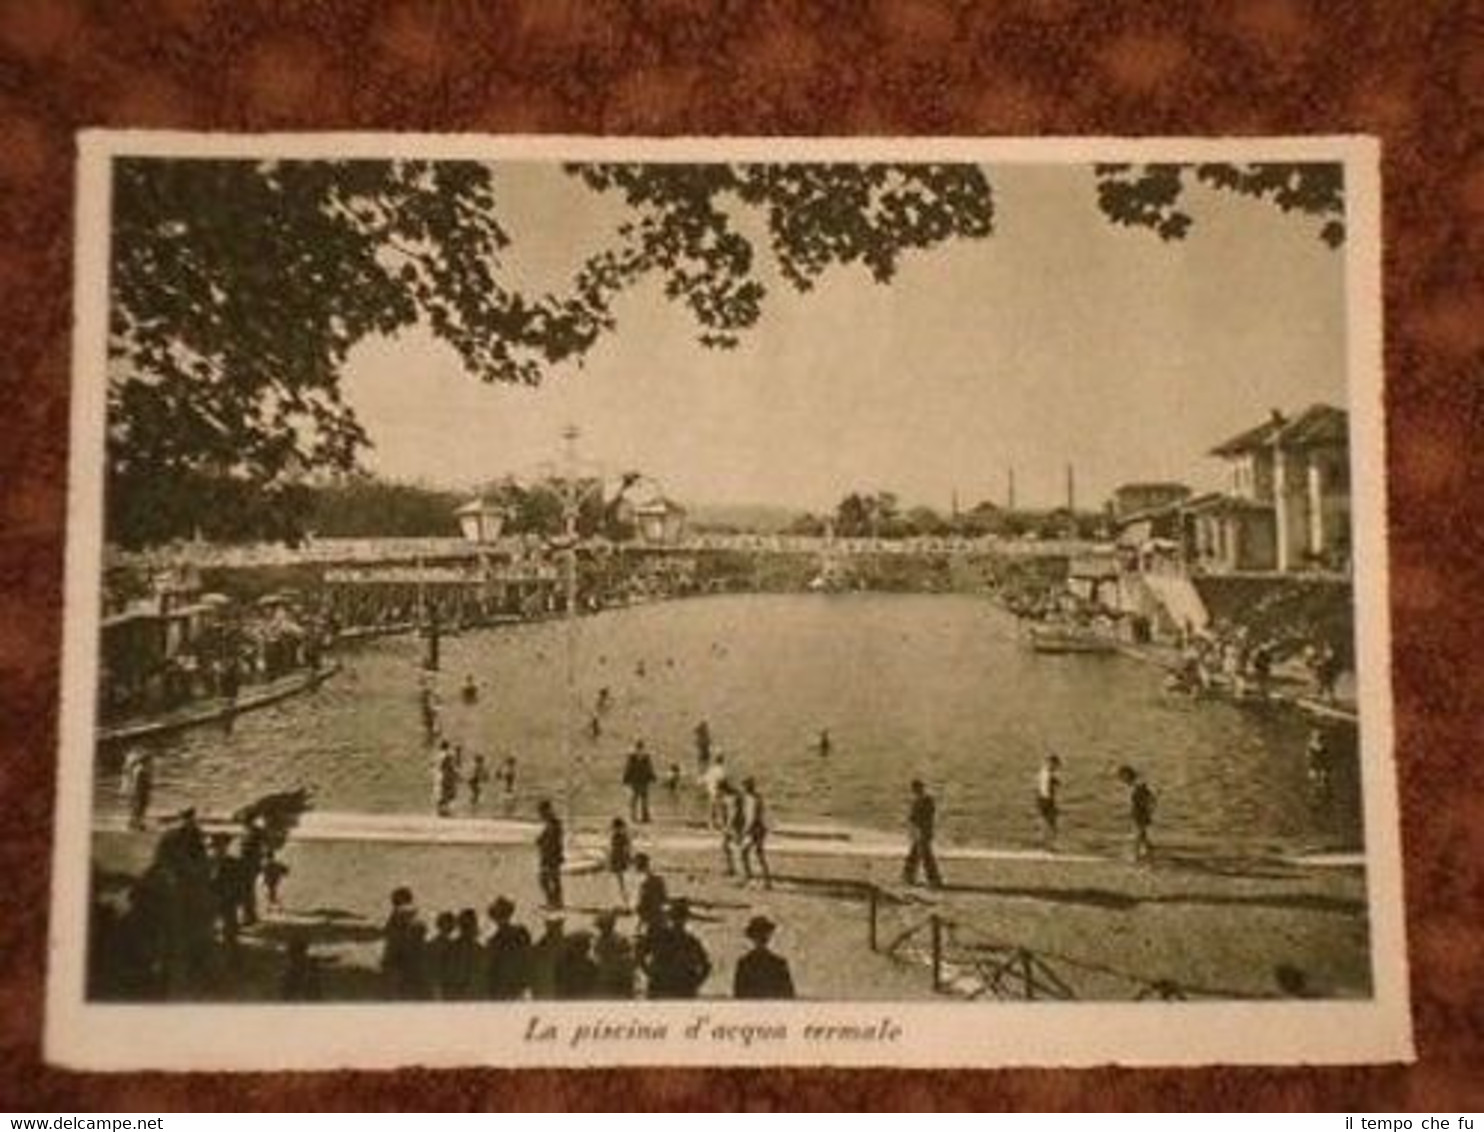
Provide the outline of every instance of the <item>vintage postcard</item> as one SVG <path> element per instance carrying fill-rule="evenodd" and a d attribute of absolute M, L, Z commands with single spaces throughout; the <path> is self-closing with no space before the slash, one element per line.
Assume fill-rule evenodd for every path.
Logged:
<path fill-rule="evenodd" d="M 751 1064 L 942 1066 L 1373 1062 L 1411 1059 L 1389 680 L 1380 344 L 1378 151 L 1371 139 L 694 140 L 90 132 L 80 142 L 66 640 L 47 1046 L 54 1063 L 104 1069 Z"/>

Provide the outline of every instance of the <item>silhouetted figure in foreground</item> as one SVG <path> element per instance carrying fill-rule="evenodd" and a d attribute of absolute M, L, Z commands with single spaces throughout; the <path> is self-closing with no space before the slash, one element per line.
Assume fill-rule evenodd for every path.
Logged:
<path fill-rule="evenodd" d="M 388 997 L 403 1000 L 414 1000 L 428 997 L 428 981 L 426 965 L 426 927 L 418 915 L 412 890 L 401 885 L 391 893 L 391 909 L 383 929 L 383 944 L 381 968 L 385 990 Z"/>
<path fill-rule="evenodd" d="M 529 932 L 524 926 L 511 922 L 515 908 L 511 901 L 502 896 L 497 898 L 489 907 L 488 914 L 495 927 L 485 944 L 487 997 L 493 1000 L 512 1000 L 521 998 L 528 987 L 532 940 Z"/>
<path fill-rule="evenodd" d="M 321 960 L 310 953 L 308 940 L 300 935 L 289 940 L 286 950 L 284 966 L 279 985 L 279 998 L 286 1002 L 304 1002 L 321 1001 L 323 997 L 323 987 L 321 973 Z"/>
<path fill-rule="evenodd" d="M 633 868 L 639 876 L 635 908 L 641 935 L 650 933 L 663 927 L 668 898 L 666 885 L 663 879 L 652 871 L 650 857 L 644 853 L 636 853 L 633 859 Z"/>
<path fill-rule="evenodd" d="M 787 961 L 768 947 L 776 928 L 775 923 L 765 916 L 753 916 L 745 928 L 745 935 L 753 945 L 752 949 L 739 959 L 735 970 L 733 993 L 737 999 L 791 999 L 795 997 L 795 988 Z"/>
<path fill-rule="evenodd" d="M 598 968 L 592 957 L 592 934 L 586 931 L 578 931 L 565 936 L 557 962 L 555 976 L 557 998 L 566 1000 L 595 998 L 598 976 Z"/>
<path fill-rule="evenodd" d="M 688 900 L 677 899 L 671 902 L 667 921 L 648 933 L 640 943 L 640 963 L 647 977 L 649 999 L 694 999 L 711 971 L 712 965 L 703 945 L 687 928 L 690 912 Z"/>
<path fill-rule="evenodd" d="M 597 933 L 593 946 L 593 954 L 597 969 L 595 997 L 609 999 L 631 999 L 635 997 L 636 963 L 632 942 L 616 932 L 616 916 L 609 910 L 596 916 L 595 925 Z"/>
<path fill-rule="evenodd" d="M 533 943 L 530 954 L 529 981 L 531 997 L 538 1000 L 548 1000 L 558 998 L 558 969 L 566 948 L 564 921 L 560 916 L 547 916 L 543 935 Z"/>

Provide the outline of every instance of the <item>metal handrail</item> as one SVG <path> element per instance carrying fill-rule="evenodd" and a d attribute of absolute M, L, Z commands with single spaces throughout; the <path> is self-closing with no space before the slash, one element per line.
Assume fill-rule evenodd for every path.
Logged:
<path fill-rule="evenodd" d="M 970 999 L 992 998 L 1030 1001 L 1045 1000 L 1067 1001 L 1081 998 L 1076 985 L 1085 976 L 1094 975 L 1128 984 L 1132 1001 L 1186 1001 L 1192 998 L 1227 999 L 1269 998 L 1278 996 L 1193 984 L 1162 976 L 1153 977 L 1004 940 L 971 923 L 931 912 L 897 932 L 882 946 L 880 907 L 885 903 L 904 903 L 878 886 L 867 882 L 864 886 L 868 904 L 868 945 L 872 951 L 895 959 L 906 959 L 906 944 L 927 935 L 926 957 L 935 992 L 956 991 Z"/>

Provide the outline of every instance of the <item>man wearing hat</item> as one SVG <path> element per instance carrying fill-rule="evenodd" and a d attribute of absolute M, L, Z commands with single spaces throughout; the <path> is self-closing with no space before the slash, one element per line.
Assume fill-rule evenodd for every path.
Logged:
<path fill-rule="evenodd" d="M 597 914 L 594 922 L 597 932 L 593 950 L 597 969 L 595 997 L 607 999 L 632 999 L 635 995 L 635 963 L 633 946 L 629 940 L 616 932 L 616 914 L 610 909 Z"/>
<path fill-rule="evenodd" d="M 397 886 L 390 895 L 390 910 L 383 929 L 383 945 L 380 963 L 386 997 L 407 1000 L 428 997 L 426 961 L 426 926 L 419 916 L 413 892 L 408 886 Z"/>
<path fill-rule="evenodd" d="M 240 923 L 239 912 L 243 882 L 243 863 L 240 857 L 230 852 L 232 836 L 225 832 L 214 832 L 209 836 L 210 852 L 209 862 L 211 884 L 216 903 L 216 922 L 219 927 L 221 941 L 230 959 L 235 960 L 239 942 Z"/>
<path fill-rule="evenodd" d="M 737 961 L 734 978 L 734 997 L 738 999 L 791 999 L 797 996 L 788 963 L 784 958 L 769 949 L 768 945 L 776 929 L 776 924 L 766 916 L 756 915 L 749 920 L 744 933 L 754 947 Z"/>
<path fill-rule="evenodd" d="M 648 979 L 648 997 L 652 999 L 694 999 L 713 968 L 703 945 L 686 927 L 690 916 L 689 901 L 679 897 L 670 902 L 668 922 L 652 930 L 642 938 L 640 963 Z"/>
<path fill-rule="evenodd" d="M 558 997 L 558 968 L 567 946 L 564 917 L 557 913 L 548 913 L 544 922 L 544 931 L 531 947 L 529 967 L 529 982 L 531 997 L 538 1000 L 550 1000 Z"/>
<path fill-rule="evenodd" d="M 495 927 L 486 943 L 487 980 L 486 985 L 488 997 L 494 1000 L 518 1000 L 526 991 L 529 981 L 530 952 L 532 943 L 529 931 L 522 925 L 513 923 L 514 904 L 507 897 L 499 896 L 489 907 L 488 914 Z"/>
<path fill-rule="evenodd" d="M 170 826 L 160 838 L 156 847 L 156 853 L 161 862 L 178 871 L 187 867 L 205 866 L 207 855 L 205 838 L 198 821 L 195 807 L 187 807 L 175 815 Z"/>

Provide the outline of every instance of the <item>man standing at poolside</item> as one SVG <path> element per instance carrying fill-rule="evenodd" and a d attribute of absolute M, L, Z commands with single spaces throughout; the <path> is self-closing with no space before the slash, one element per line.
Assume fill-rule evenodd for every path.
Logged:
<path fill-rule="evenodd" d="M 623 784 L 628 788 L 630 797 L 630 821 L 647 825 L 650 821 L 649 790 L 657 776 L 643 740 L 638 740 L 627 758 L 622 778 Z"/>
<path fill-rule="evenodd" d="M 124 762 L 121 783 L 121 790 L 129 806 L 129 828 L 133 830 L 145 829 L 146 817 L 153 788 L 153 753 L 147 750 L 134 750 L 129 753 Z"/>
<path fill-rule="evenodd" d="M 694 734 L 697 762 L 697 774 L 703 776 L 711 761 L 712 740 L 708 721 L 703 719 L 695 727 Z"/>
<path fill-rule="evenodd" d="M 1059 809 L 1059 796 L 1061 785 L 1061 760 L 1056 753 L 1048 753 L 1038 773 L 1036 794 L 1037 806 L 1043 829 L 1043 844 L 1049 848 L 1054 845 L 1058 833 Z"/>
<path fill-rule="evenodd" d="M 916 884 L 919 867 L 923 873 L 928 887 L 935 889 L 943 886 L 933 847 L 936 818 L 936 804 L 921 779 L 913 779 L 910 785 L 913 798 L 908 814 L 909 846 L 903 869 L 903 883 Z"/>
<path fill-rule="evenodd" d="M 740 805 L 741 864 L 745 876 L 750 881 L 753 875 L 751 861 L 755 857 L 764 886 L 771 889 L 772 885 L 770 871 L 765 852 L 765 844 L 767 833 L 767 819 L 763 800 L 757 789 L 755 779 L 748 777 L 744 779 Z"/>
<path fill-rule="evenodd" d="M 538 855 L 538 881 L 548 910 L 560 910 L 563 906 L 561 868 L 564 861 L 564 838 L 562 825 L 550 800 L 542 799 L 538 805 L 538 813 L 543 824 L 536 840 Z"/>
<path fill-rule="evenodd" d="M 1125 764 L 1119 767 L 1116 773 L 1118 778 L 1128 790 L 1129 810 L 1133 833 L 1132 846 L 1133 859 L 1137 862 L 1148 861 L 1152 851 L 1152 845 L 1149 836 L 1149 828 L 1152 823 L 1156 797 L 1150 786 L 1132 766 Z"/>

